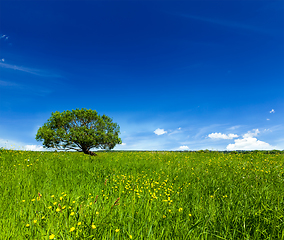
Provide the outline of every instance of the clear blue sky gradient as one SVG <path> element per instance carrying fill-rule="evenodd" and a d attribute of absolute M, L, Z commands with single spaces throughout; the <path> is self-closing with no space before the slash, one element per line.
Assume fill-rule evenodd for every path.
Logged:
<path fill-rule="evenodd" d="M 100 114 L 106 114 L 120 125 L 123 144 L 114 149 L 143 150 L 186 150 L 209 149 L 219 150 L 250 149 L 284 149 L 284 1 L 261 1 L 134 1 L 50 1 L 46 0 L 26 1 L 0 0 L 0 147 L 40 150 L 41 143 L 34 140 L 37 129 L 44 124 L 54 111 L 61 111 L 79 108 L 95 109 Z"/>

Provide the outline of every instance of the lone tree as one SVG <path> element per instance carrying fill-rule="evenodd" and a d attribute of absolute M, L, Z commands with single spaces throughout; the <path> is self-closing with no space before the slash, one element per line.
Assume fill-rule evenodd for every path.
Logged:
<path fill-rule="evenodd" d="M 89 150 L 93 148 L 98 148 L 110 150 L 114 148 L 116 144 L 121 144 L 121 140 L 118 136 L 120 132 L 119 127 L 116 123 L 113 123 L 111 118 L 105 115 L 100 116 L 95 110 L 77 109 L 76 110 L 60 112 L 56 111 L 52 115 L 44 125 L 38 129 L 36 136 L 36 141 L 43 141 L 43 146 L 46 148 L 55 148 L 59 150 L 76 150 L 93 156 L 97 155 L 93 152 Z"/>

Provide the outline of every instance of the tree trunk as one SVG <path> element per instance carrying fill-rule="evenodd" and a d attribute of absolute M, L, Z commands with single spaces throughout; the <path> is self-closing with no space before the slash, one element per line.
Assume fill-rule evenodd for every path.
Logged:
<path fill-rule="evenodd" d="M 89 150 L 84 150 L 82 151 L 86 154 L 88 154 L 92 156 L 97 156 L 97 154 Z"/>

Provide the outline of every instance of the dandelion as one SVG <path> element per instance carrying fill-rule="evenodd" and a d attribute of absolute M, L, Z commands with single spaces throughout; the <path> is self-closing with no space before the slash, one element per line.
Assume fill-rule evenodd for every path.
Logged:
<path fill-rule="evenodd" d="M 91 229 L 96 229 L 96 226 L 94 225 L 90 226 L 93 228 Z"/>
<path fill-rule="evenodd" d="M 116 229 L 115 232 L 119 232 L 119 229 Z"/>
<path fill-rule="evenodd" d="M 40 219 L 45 219 L 45 216 L 44 216 Z"/>
<path fill-rule="evenodd" d="M 32 221 L 34 222 L 35 225 L 37 221 L 37 220 Z"/>
<path fill-rule="evenodd" d="M 53 206 L 49 206 L 48 209 L 51 209 L 52 207 Z"/>
<path fill-rule="evenodd" d="M 62 209 L 58 208 L 57 207 L 56 212 L 60 212 L 61 210 Z"/>
<path fill-rule="evenodd" d="M 49 237 L 49 239 L 54 239 L 55 237 L 54 233 L 53 235 L 52 233 Z"/>
<path fill-rule="evenodd" d="M 34 199 L 31 200 L 32 202 L 36 200 Z"/>
<path fill-rule="evenodd" d="M 179 208 L 178 212 L 179 210 L 179 212 L 183 211 L 183 208 Z"/>
<path fill-rule="evenodd" d="M 165 214 L 164 216 L 163 214 L 163 218 L 166 218 Z"/>
<path fill-rule="evenodd" d="M 75 229 L 75 227 L 71 227 L 70 230 L 70 232 L 73 232 Z"/>
<path fill-rule="evenodd" d="M 129 235 L 129 238 L 132 239 L 133 238 L 132 235 Z"/>
<path fill-rule="evenodd" d="M 54 195 L 50 196 L 53 198 L 54 198 Z"/>
<path fill-rule="evenodd" d="M 79 223 L 76 225 L 80 226 L 81 224 L 81 222 L 77 222 Z"/>
<path fill-rule="evenodd" d="M 100 212 L 96 212 L 97 216 L 99 213 Z"/>
<path fill-rule="evenodd" d="M 22 200 L 22 202 L 25 202 L 25 200 Z"/>
<path fill-rule="evenodd" d="M 193 214 L 189 214 L 189 217 L 193 216 L 191 215 Z"/>
<path fill-rule="evenodd" d="M 71 211 L 70 216 L 72 216 L 76 213 L 72 212 Z"/>
<path fill-rule="evenodd" d="M 53 205 L 56 205 L 57 203 L 58 202 L 54 202 Z"/>
<path fill-rule="evenodd" d="M 27 224 L 26 223 L 26 227 L 29 227 L 31 225 Z"/>
<path fill-rule="evenodd" d="M 60 197 L 60 200 L 64 199 L 62 198 L 64 197 Z"/>

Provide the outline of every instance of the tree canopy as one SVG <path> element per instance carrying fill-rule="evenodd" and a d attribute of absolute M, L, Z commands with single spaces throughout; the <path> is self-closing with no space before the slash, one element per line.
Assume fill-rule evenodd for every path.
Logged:
<path fill-rule="evenodd" d="M 90 150 L 93 148 L 98 148 L 110 150 L 114 148 L 116 144 L 121 144 L 121 140 L 119 137 L 120 129 L 117 123 L 113 123 L 111 118 L 105 115 L 100 116 L 95 110 L 87 109 L 82 108 L 70 111 L 59 112 L 57 111 L 51 114 L 51 116 L 45 124 L 37 130 L 36 141 L 43 141 L 43 146 L 46 148 L 54 148 L 58 150 L 74 150 L 86 153 L 84 154 L 97 155 Z"/>

